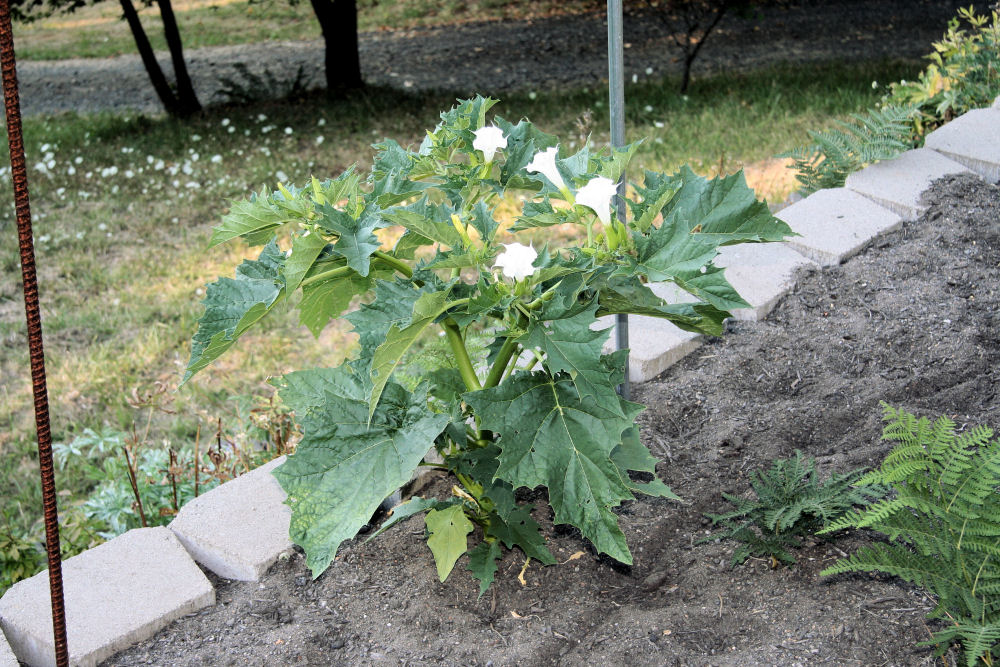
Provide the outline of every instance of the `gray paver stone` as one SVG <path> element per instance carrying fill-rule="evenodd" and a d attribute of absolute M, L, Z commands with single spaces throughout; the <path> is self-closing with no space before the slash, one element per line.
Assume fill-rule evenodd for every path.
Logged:
<path fill-rule="evenodd" d="M 629 315 L 629 378 L 631 382 L 641 383 L 652 379 L 696 349 L 702 344 L 700 335 L 682 330 L 665 319 L 653 317 Z M 652 291 L 669 303 L 677 303 L 695 300 L 690 294 L 669 283 L 657 283 L 648 285 Z M 600 317 L 600 326 L 604 327 L 615 324 L 614 316 Z M 604 348 L 607 353 L 614 349 L 615 335 L 613 330 Z"/>
<path fill-rule="evenodd" d="M 63 575 L 68 643 L 71 665 L 92 666 L 135 643 L 150 637 L 177 618 L 214 604 L 215 594 L 211 584 L 174 535 L 165 527 L 135 529 L 63 562 Z M 47 570 L 12 586 L 0 601 L 0 625 L 17 657 L 32 667 L 49 666 L 55 661 Z"/>
<path fill-rule="evenodd" d="M 991 104 L 991 108 L 996 109 L 1000 109 L 1000 96 L 998 96 L 994 101 L 992 105 Z"/>
<path fill-rule="evenodd" d="M 933 149 L 958 162 L 967 166 L 991 182 L 1000 182 L 1000 109 L 977 109 L 968 112 L 930 133 L 925 139 L 925 147 Z"/>
<path fill-rule="evenodd" d="M 747 302 L 751 304 L 751 308 L 740 308 L 731 310 L 734 319 L 745 320 L 762 320 L 784 295 L 794 287 L 796 273 L 802 268 L 816 266 L 813 262 L 791 248 L 781 243 L 745 243 L 720 248 L 719 256 L 714 260 L 717 266 L 725 268 L 725 278 Z"/>
<path fill-rule="evenodd" d="M 221 485 L 187 503 L 169 525 L 193 558 L 207 568 L 224 578 L 248 581 L 257 581 L 281 554 L 292 547 L 289 537 L 291 510 L 284 502 L 286 494 L 272 474 L 272 470 L 284 461 L 284 456 L 235 479 Z"/>
<path fill-rule="evenodd" d="M 904 220 L 914 220 L 928 207 L 921 202 L 921 196 L 935 180 L 950 174 L 971 173 L 969 169 L 929 148 L 922 148 L 908 151 L 893 159 L 879 162 L 847 176 L 846 186 L 899 214 Z"/>
<path fill-rule="evenodd" d="M 0 667 L 18 667 L 18 662 L 6 639 L 4 634 L 0 631 Z"/>
<path fill-rule="evenodd" d="M 894 212 L 847 188 L 818 190 L 808 197 L 776 213 L 777 217 L 788 223 L 792 230 L 802 236 L 789 238 L 785 243 L 807 257 L 824 266 L 839 264 L 856 254 L 869 241 L 880 234 L 895 230 L 901 223 L 901 218 Z"/>

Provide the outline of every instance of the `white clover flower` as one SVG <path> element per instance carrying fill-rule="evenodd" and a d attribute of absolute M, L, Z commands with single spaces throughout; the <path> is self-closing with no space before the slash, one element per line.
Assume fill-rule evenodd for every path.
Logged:
<path fill-rule="evenodd" d="M 645 70 L 646 75 L 652 75 L 654 71 L 652 67 L 647 67 Z"/>
<path fill-rule="evenodd" d="M 526 171 L 530 173 L 540 173 L 559 189 L 564 190 L 566 186 L 557 168 L 556 163 L 558 147 L 550 147 L 544 151 L 536 153 L 531 163 L 526 166 Z"/>
<path fill-rule="evenodd" d="M 500 268 L 504 276 L 516 280 L 525 278 L 533 274 L 537 269 L 532 265 L 537 256 L 537 252 L 530 246 L 525 246 L 519 243 L 503 244 L 506 250 L 498 256 L 494 264 L 494 268 Z"/>
<path fill-rule="evenodd" d="M 223 159 L 221 155 L 219 154 L 215 154 L 210 159 L 211 163 L 216 164 L 221 163 Z"/>
<path fill-rule="evenodd" d="M 501 129 L 494 126 L 488 126 L 479 129 L 474 132 L 475 136 L 473 143 L 473 148 L 483 152 L 485 161 L 491 163 L 497 150 L 507 148 L 507 140 Z"/>
<path fill-rule="evenodd" d="M 576 197 L 576 203 L 590 208 L 596 213 L 603 224 L 608 224 L 610 220 L 610 210 L 611 200 L 617 190 L 615 183 L 606 177 L 595 177 L 578 191 Z"/>
<path fill-rule="evenodd" d="M 221 125 L 224 127 L 229 127 L 230 123 L 231 122 L 229 118 L 223 118 L 221 121 Z"/>
<path fill-rule="evenodd" d="M 316 145 L 320 145 L 325 141 L 325 137 L 322 135 L 320 135 L 315 138 L 315 143 Z"/>
<path fill-rule="evenodd" d="M 293 128 L 285 126 L 284 130 L 284 134 L 288 135 L 292 135 L 294 131 Z"/>
<path fill-rule="evenodd" d="M 201 141 L 202 137 L 198 134 L 194 134 L 190 137 L 193 142 L 197 142 Z"/>

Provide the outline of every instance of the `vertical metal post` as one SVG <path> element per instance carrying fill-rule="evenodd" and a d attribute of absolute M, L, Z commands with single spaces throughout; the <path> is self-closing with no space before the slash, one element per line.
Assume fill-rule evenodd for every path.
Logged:
<path fill-rule="evenodd" d="M 64 605 L 59 533 L 51 440 L 39 301 L 31 224 L 29 198 L 9 0 L 0 0 L 0 59 L 13 184 L 14 190 L 30 357 L 43 502 L 56 664 L 60 667 L 68 666 L 69 662 Z"/>
<path fill-rule="evenodd" d="M 625 105 L 624 98 L 623 15 L 622 0 L 608 0 L 608 20 L 609 99 L 611 144 L 613 148 L 619 148 L 625 145 L 625 126 L 624 119 Z M 628 315 L 619 313 L 616 317 L 616 350 L 627 349 L 629 345 L 628 334 Z M 624 173 L 618 185 L 618 195 L 616 199 L 616 209 L 618 218 L 624 222 L 626 215 L 625 193 L 626 181 Z M 627 400 L 631 398 L 629 371 L 626 363 L 624 380 L 618 389 L 621 396 Z"/>

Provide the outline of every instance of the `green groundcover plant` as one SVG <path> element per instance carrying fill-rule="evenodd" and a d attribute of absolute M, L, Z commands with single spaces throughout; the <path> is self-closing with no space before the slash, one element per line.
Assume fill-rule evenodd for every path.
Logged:
<path fill-rule="evenodd" d="M 503 548 L 519 547 L 528 557 L 550 565 L 554 560 L 528 507 L 517 504 L 516 489 L 546 487 L 555 523 L 575 525 L 597 550 L 627 564 L 633 560 L 613 509 L 638 493 L 677 498 L 653 473 L 655 460 L 640 442 L 634 420 L 643 407 L 617 395 L 628 353 L 601 354 L 609 332 L 597 318 L 619 312 L 663 317 L 685 330 L 719 335 L 729 309 L 747 306 L 713 263 L 720 245 L 781 240 L 791 232 L 746 185 L 742 174 L 706 181 L 687 168 L 672 176 L 647 172 L 626 220 L 612 214 L 612 198 L 637 145 L 618 150 L 562 153 L 556 139 L 526 121 L 486 120 L 495 99 L 460 100 L 414 152 L 388 139 L 380 143 L 366 180 L 352 167 L 333 180 L 260 192 L 234 205 L 213 234 L 212 245 L 239 238 L 262 249 L 256 259 L 242 262 L 234 276 L 209 284 L 185 380 L 217 358 L 253 325 L 297 292 L 301 322 L 317 335 L 332 318 L 345 317 L 360 337 L 356 356 L 339 367 L 291 372 L 276 381 L 283 402 L 293 410 L 303 435 L 295 453 L 273 473 L 289 495 L 292 539 L 304 548 L 314 577 L 327 569 L 342 541 L 354 537 L 384 499 L 409 480 L 419 465 L 434 465 L 454 475 L 453 495 L 446 500 L 415 497 L 397 508 L 383 527 L 424 512 L 428 541 L 442 582 L 463 554 L 484 592 L 493 580 Z M 452 362 L 430 372 L 411 391 L 392 376 L 433 330 L 449 342 Z M 582 246 L 535 248 L 516 239 L 554 226 L 579 225 Z M 649 289 L 647 281 L 670 281 L 693 295 L 690 303 L 666 303 Z M 516 208 L 509 230 L 501 230 L 501 210 Z M 478 541 L 468 549 L 468 536 L 475 531 Z M 434 451 L 441 463 L 427 462 Z"/>

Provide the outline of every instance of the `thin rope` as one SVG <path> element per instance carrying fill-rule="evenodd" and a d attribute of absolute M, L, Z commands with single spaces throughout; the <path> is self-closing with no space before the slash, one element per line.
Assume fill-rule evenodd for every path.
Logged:
<path fill-rule="evenodd" d="M 0 0 L 0 67 L 2 74 L 12 178 L 14 190 L 30 357 L 43 503 L 56 664 L 60 667 L 67 667 L 69 663 L 64 603 L 59 532 L 46 381 L 40 312 L 31 223 L 28 187 L 9 0 Z"/>

